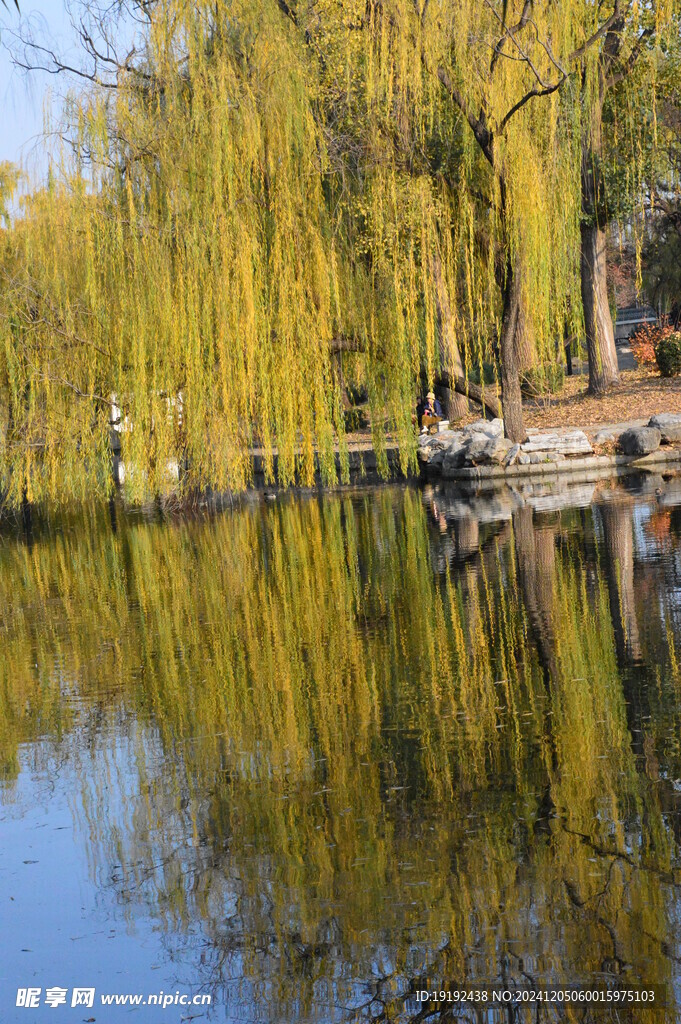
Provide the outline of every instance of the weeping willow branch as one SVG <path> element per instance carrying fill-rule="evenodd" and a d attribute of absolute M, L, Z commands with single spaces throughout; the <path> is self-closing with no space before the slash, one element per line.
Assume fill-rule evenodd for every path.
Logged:
<path fill-rule="evenodd" d="M 70 390 L 79 398 L 94 402 L 110 410 L 113 408 L 114 403 L 110 400 L 94 392 L 84 391 L 77 385 L 63 377 L 57 375 L 44 373 L 37 371 L 35 377 L 35 382 L 55 383 Z"/>
<path fill-rule="evenodd" d="M 465 117 L 485 157 L 490 164 L 494 165 L 493 146 L 493 136 L 486 124 L 484 115 L 476 116 L 460 91 L 454 83 L 450 75 L 444 67 L 438 67 L 435 73 L 440 82 L 450 97 Z M 425 53 L 422 58 L 427 62 Z"/>
<path fill-rule="evenodd" d="M 612 74 L 608 74 L 605 80 L 605 88 L 609 89 L 620 83 L 627 77 L 634 67 L 642 52 L 646 41 L 654 36 L 655 30 L 652 28 L 644 28 L 636 41 L 623 67 L 618 71 Z"/>

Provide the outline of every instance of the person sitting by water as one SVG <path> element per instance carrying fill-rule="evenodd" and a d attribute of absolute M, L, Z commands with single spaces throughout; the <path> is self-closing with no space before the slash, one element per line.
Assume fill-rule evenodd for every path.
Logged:
<path fill-rule="evenodd" d="M 428 417 L 431 420 L 436 421 L 443 418 L 443 410 L 433 391 L 429 391 L 426 396 L 425 401 L 422 400 L 417 407 L 417 416 L 419 425 L 424 425 L 424 417 Z"/>

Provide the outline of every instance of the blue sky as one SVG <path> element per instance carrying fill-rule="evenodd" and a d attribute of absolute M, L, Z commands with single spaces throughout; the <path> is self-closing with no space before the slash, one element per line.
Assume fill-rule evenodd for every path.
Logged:
<path fill-rule="evenodd" d="M 0 6 L 0 111 L 0 161 L 7 160 L 22 164 L 33 180 L 40 179 L 46 171 L 46 158 L 40 137 L 43 130 L 45 105 L 55 104 L 59 109 L 59 96 L 67 90 L 69 83 L 64 78 L 43 72 L 21 72 L 13 66 L 8 47 L 13 45 L 13 34 L 19 30 L 20 24 L 29 28 L 34 37 L 61 53 L 73 52 L 75 38 L 64 0 L 20 0 L 21 19 L 10 2 L 7 12 Z"/>

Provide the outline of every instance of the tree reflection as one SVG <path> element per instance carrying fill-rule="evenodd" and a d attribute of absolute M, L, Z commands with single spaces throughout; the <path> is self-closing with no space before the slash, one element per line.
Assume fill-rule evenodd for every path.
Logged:
<path fill-rule="evenodd" d="M 96 877 L 114 889 L 131 914 L 152 913 L 166 928 L 168 947 L 225 1000 L 234 1018 L 247 1006 L 273 1021 L 420 1020 L 414 989 L 457 982 L 671 983 L 678 970 L 675 945 L 679 864 L 679 809 L 670 780 L 680 775 L 679 753 L 668 732 L 680 716 L 673 646 L 650 646 L 679 622 L 672 614 L 655 630 L 635 632 L 636 589 L 662 568 L 653 559 L 636 572 L 630 502 L 602 504 L 604 546 L 587 544 L 574 514 L 537 519 L 527 507 L 513 511 L 511 527 L 464 527 L 441 506 L 435 523 L 416 491 L 383 489 L 358 498 L 338 497 L 251 507 L 220 518 L 165 524 L 136 522 L 118 513 L 112 532 L 108 509 L 36 536 L 31 547 L 6 542 L 0 550 L 0 596 L 3 600 L 0 753 L 7 790 L 24 757 L 69 753 L 81 784 L 75 805 Z M 657 666 L 660 694 L 651 702 L 645 766 L 632 742 L 621 670 L 623 657 Z M 658 577 L 660 617 L 673 598 Z M 645 1010 L 619 1010 L 619 1020 L 645 1020 Z M 563 1019 L 541 1007 L 531 1020 Z M 579 1010 L 564 1019 L 603 1019 Z"/>

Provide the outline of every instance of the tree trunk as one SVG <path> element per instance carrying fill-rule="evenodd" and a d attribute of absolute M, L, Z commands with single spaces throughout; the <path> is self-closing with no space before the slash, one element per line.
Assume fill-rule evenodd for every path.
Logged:
<path fill-rule="evenodd" d="M 519 378 L 518 353 L 516 337 L 522 300 L 521 289 L 521 278 L 509 256 L 507 260 L 506 278 L 503 290 L 503 310 L 500 343 L 502 382 L 502 404 L 505 435 L 513 442 L 524 442 L 527 437 L 523 422 L 522 399 Z"/>
<path fill-rule="evenodd" d="M 518 318 L 516 329 L 516 350 L 519 374 L 533 367 L 537 361 L 535 341 L 531 314 L 527 306 L 526 299 L 522 289 L 522 277 L 520 278 L 521 289 L 519 301 Z M 516 263 L 516 272 L 521 274 L 521 265 L 519 259 Z"/>
<path fill-rule="evenodd" d="M 602 100 L 595 100 L 590 130 L 582 145 L 581 188 L 582 192 L 581 253 L 581 288 L 589 366 L 589 393 L 600 395 L 619 380 L 617 356 L 607 291 L 606 244 L 606 220 L 601 163 L 602 155 Z"/>
<path fill-rule="evenodd" d="M 523 289 L 524 256 L 523 252 L 517 252 L 515 260 L 515 272 L 518 277 L 520 289 L 519 295 L 518 316 L 515 332 L 515 341 L 518 372 L 522 373 L 532 367 L 537 361 L 537 354 L 532 319 Z M 505 288 L 507 275 L 507 264 L 506 253 L 495 261 L 495 278 L 498 286 L 503 296 Z"/>
<path fill-rule="evenodd" d="M 523 372 L 535 365 L 536 359 L 535 346 L 531 324 L 525 304 L 524 299 L 521 297 L 516 335 L 516 349 L 519 372 Z"/>
<path fill-rule="evenodd" d="M 465 376 L 453 327 L 450 302 L 446 283 L 443 278 L 440 257 L 433 257 L 431 266 L 435 288 L 435 293 L 440 366 L 450 379 Z M 468 400 L 451 387 L 441 387 L 442 402 L 446 418 L 453 422 L 465 416 L 468 411 Z"/>
<path fill-rule="evenodd" d="M 444 388 L 449 388 L 482 406 L 484 411 L 496 419 L 502 416 L 502 408 L 497 398 L 492 396 L 492 389 L 488 387 L 484 389 L 461 376 L 452 378 L 447 374 L 441 374 L 435 382 Z"/>

